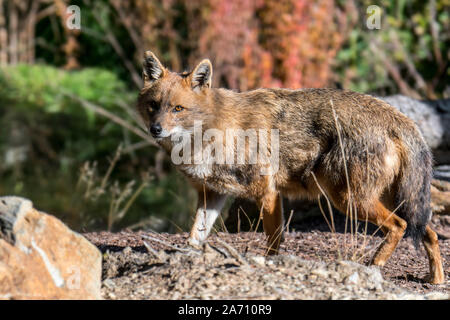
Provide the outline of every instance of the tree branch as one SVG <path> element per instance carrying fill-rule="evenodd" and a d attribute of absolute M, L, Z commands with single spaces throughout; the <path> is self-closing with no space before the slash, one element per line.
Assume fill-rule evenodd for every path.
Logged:
<path fill-rule="evenodd" d="M 67 91 L 63 90 L 63 94 L 79 102 L 83 107 L 92 111 L 102 116 L 107 118 L 126 129 L 140 137 L 145 140 L 148 144 L 153 146 L 157 146 L 157 144 L 150 136 L 146 134 L 140 129 L 132 125 L 126 121 L 103 108 Z"/>
<path fill-rule="evenodd" d="M 132 62 L 128 59 L 122 47 L 117 39 L 113 33 L 109 29 L 105 27 L 103 22 L 100 16 L 98 11 L 94 9 L 92 14 L 105 33 L 105 37 L 113 48 L 118 56 L 121 58 L 125 66 L 130 73 L 133 81 L 137 88 L 141 88 L 143 84 L 141 77 L 138 73 Z M 90 2 L 85 0 L 88 4 Z"/>

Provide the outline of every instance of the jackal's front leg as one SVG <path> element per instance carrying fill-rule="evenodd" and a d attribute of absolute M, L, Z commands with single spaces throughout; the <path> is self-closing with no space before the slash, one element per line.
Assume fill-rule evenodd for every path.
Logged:
<path fill-rule="evenodd" d="M 208 236 L 215 221 L 219 215 L 225 203 L 226 195 L 222 195 L 217 193 L 213 191 L 206 190 L 206 197 L 203 191 L 198 192 L 198 203 L 195 220 L 191 230 L 189 240 L 189 244 L 196 246 L 203 242 Z"/>
<path fill-rule="evenodd" d="M 267 255 L 273 255 L 278 253 L 279 246 L 283 238 L 283 213 L 281 197 L 279 193 L 275 192 L 266 194 L 262 199 L 261 198 L 258 202 L 263 214 L 263 225 L 265 233 L 268 237 L 268 243 Z"/>

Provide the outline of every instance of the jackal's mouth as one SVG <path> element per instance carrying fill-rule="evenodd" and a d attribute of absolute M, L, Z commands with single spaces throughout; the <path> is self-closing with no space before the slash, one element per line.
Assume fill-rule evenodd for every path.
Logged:
<path fill-rule="evenodd" d="M 163 129 L 156 135 L 152 134 L 153 138 L 154 138 L 158 141 L 160 141 L 164 139 L 174 137 L 178 135 L 182 135 L 187 133 L 187 131 L 182 128 L 183 127 L 177 126 L 169 130 Z"/>
<path fill-rule="evenodd" d="M 171 135 L 172 134 L 168 131 L 164 129 L 162 129 L 162 131 L 157 134 L 152 134 L 153 138 L 156 138 L 154 139 L 159 140 L 170 137 Z"/>

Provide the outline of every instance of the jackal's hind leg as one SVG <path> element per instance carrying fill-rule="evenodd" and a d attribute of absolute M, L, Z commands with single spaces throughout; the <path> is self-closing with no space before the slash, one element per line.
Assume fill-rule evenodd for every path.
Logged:
<path fill-rule="evenodd" d="M 442 284 L 444 281 L 444 275 L 442 261 L 439 248 L 438 238 L 435 232 L 428 226 L 426 228 L 426 233 L 423 239 L 423 243 L 426 250 L 428 256 L 430 269 L 430 273 L 428 281 L 432 284 Z"/>
<path fill-rule="evenodd" d="M 383 242 L 377 250 L 370 264 L 372 264 L 379 266 L 384 266 L 386 262 L 392 254 L 401 239 L 402 239 L 407 226 L 407 222 L 389 210 L 378 200 L 371 206 L 366 206 L 356 205 L 355 207 L 358 220 L 365 221 L 367 218 L 367 221 L 379 226 L 385 235 Z M 330 193 L 333 203 L 341 212 L 346 213 L 347 202 L 336 194 Z"/>
<path fill-rule="evenodd" d="M 406 221 L 399 217 L 394 213 L 385 208 L 381 202 L 377 201 L 372 211 L 369 213 L 368 220 L 378 226 L 380 226 L 385 235 L 385 239 L 376 252 L 372 260 L 372 264 L 379 266 L 384 266 L 386 262 L 392 254 L 395 249 L 402 238 L 405 232 L 407 225 Z"/>

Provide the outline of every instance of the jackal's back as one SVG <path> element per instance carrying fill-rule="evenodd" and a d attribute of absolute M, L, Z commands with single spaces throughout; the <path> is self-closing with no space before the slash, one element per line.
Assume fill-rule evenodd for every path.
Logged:
<path fill-rule="evenodd" d="M 386 206 L 408 222 L 408 232 L 418 239 L 424 233 L 426 225 L 431 215 L 430 204 L 430 189 L 432 157 L 428 147 L 414 122 L 384 101 L 368 95 L 347 91 L 328 89 L 313 89 L 292 91 L 269 89 L 267 93 L 278 104 L 279 112 L 272 118 L 273 126 L 280 129 L 280 168 L 276 178 L 276 183 L 283 193 L 292 197 L 306 195 L 315 198 L 320 191 L 318 185 L 328 190 L 330 197 L 346 190 L 348 183 L 353 200 L 363 206 L 369 206 L 380 197 Z"/>

